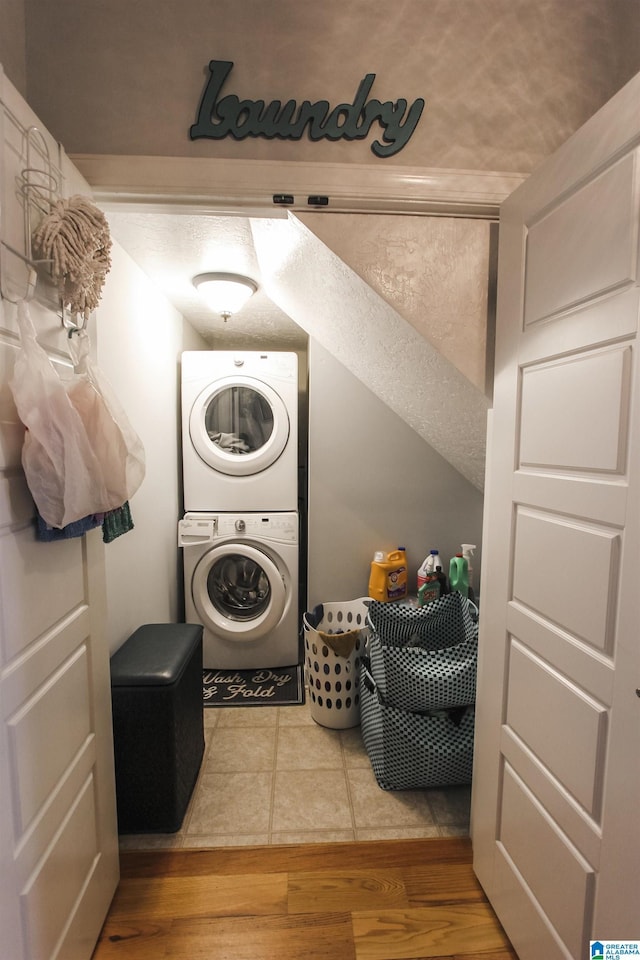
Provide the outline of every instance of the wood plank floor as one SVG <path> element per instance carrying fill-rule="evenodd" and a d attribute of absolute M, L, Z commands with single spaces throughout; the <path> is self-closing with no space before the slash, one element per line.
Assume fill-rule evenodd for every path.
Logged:
<path fill-rule="evenodd" d="M 337 960 L 423 960 L 427 958 L 466 960 L 518 960 L 471 869 L 471 843 L 466 837 L 411 840 L 206 849 L 123 852 L 121 856 L 121 881 L 92 960 Z"/>

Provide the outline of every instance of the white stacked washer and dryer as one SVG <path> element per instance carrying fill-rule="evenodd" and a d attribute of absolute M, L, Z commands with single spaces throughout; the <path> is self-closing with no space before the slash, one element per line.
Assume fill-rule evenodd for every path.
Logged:
<path fill-rule="evenodd" d="M 178 545 L 183 548 L 186 621 L 203 625 L 203 658 L 205 668 L 248 669 L 295 665 L 299 659 L 298 589 L 299 551 L 298 484 L 298 367 L 296 354 L 283 352 L 189 351 L 182 354 L 182 454 L 185 515 L 179 523 Z"/>

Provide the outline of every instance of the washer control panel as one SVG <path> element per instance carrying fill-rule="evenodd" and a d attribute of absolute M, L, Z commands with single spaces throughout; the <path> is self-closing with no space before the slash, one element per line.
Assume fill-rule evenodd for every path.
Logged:
<path fill-rule="evenodd" d="M 272 540 L 295 543 L 298 538 L 298 518 L 296 513 L 268 514 L 253 513 L 240 515 L 234 514 L 221 514 L 216 517 L 217 524 L 216 539 L 242 536 L 247 538 L 261 540 Z"/>

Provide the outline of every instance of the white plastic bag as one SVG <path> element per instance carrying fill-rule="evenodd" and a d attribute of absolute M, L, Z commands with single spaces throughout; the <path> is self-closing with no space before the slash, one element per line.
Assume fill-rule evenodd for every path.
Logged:
<path fill-rule="evenodd" d="M 72 522 L 122 506 L 138 488 L 144 476 L 144 452 L 141 443 L 116 400 L 88 359 L 88 336 L 84 334 L 83 341 L 74 353 L 79 368 L 69 380 L 61 380 L 45 351 L 38 344 L 26 303 L 22 302 L 18 304 L 18 320 L 22 349 L 17 358 L 10 386 L 20 418 L 27 428 L 22 453 L 22 462 L 28 486 L 41 516 L 50 526 L 61 528 Z"/>
<path fill-rule="evenodd" d="M 83 330 L 70 339 L 69 351 L 74 364 L 75 384 L 68 389 L 68 394 L 83 420 L 88 436 L 92 440 L 94 452 L 101 466 L 103 479 L 110 499 L 118 500 L 117 506 L 121 505 L 135 493 L 145 476 L 145 455 L 143 446 L 107 379 L 90 357 L 90 341 L 87 332 Z"/>

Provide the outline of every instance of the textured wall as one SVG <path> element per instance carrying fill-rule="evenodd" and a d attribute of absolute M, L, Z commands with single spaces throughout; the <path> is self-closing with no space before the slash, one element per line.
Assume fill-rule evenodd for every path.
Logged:
<path fill-rule="evenodd" d="M 0 63 L 7 76 L 23 97 L 25 97 L 27 84 L 26 71 L 25 17 L 24 0 L 0 0 Z"/>
<path fill-rule="evenodd" d="M 459 218 L 338 214 L 329 217 L 320 213 L 301 213 L 297 217 L 343 260 L 480 390 L 485 390 L 490 241 L 490 224 L 486 221 Z"/>
<path fill-rule="evenodd" d="M 528 172 L 565 140 L 640 68 L 639 20 L 637 0 L 406 0 L 394 6 L 383 0 L 268 0 L 110 0 L 106 3 L 88 3 L 84 0 L 24 0 L 27 16 L 28 99 L 36 111 L 69 152 L 205 157 L 232 157 L 410 165 Z M 370 139 L 355 142 L 254 140 L 190 141 L 188 136 L 203 90 L 207 64 L 211 59 L 235 61 L 235 66 L 223 92 L 254 100 L 327 99 L 332 106 L 351 101 L 362 78 L 370 72 L 377 76 L 371 95 L 381 100 L 425 98 L 425 112 L 410 143 L 391 160 L 376 159 L 370 151 Z"/>
<path fill-rule="evenodd" d="M 483 487 L 487 399 L 381 297 L 294 216 L 287 220 L 251 220 L 255 247 L 265 289 L 269 297 L 325 349 L 344 364 L 360 381 L 478 489 Z M 380 456 L 385 454 L 381 443 Z"/>

